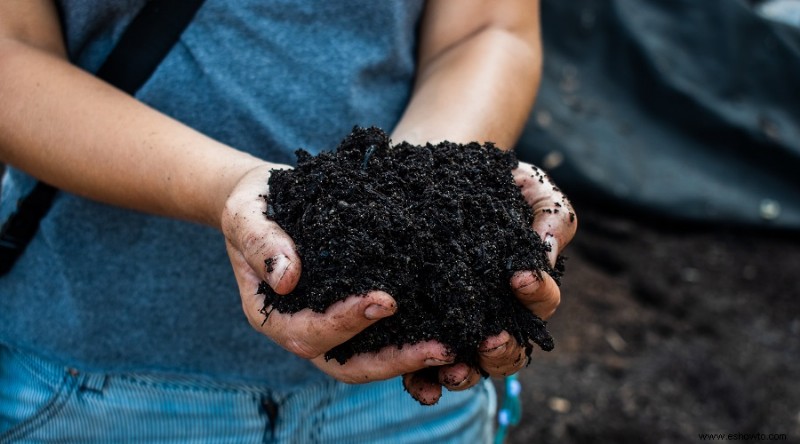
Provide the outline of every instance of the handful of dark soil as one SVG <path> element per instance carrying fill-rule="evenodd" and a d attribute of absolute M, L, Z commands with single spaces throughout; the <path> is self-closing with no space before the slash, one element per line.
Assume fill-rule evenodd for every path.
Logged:
<path fill-rule="evenodd" d="M 294 240 L 303 265 L 300 281 L 292 293 L 280 297 L 264 282 L 258 292 L 266 295 L 264 312 L 268 317 L 270 309 L 292 313 L 308 308 L 321 313 L 337 301 L 373 290 L 384 290 L 395 298 L 399 309 L 393 316 L 380 320 L 349 341 L 330 350 L 325 357 L 343 363 L 355 354 L 434 339 L 450 347 L 457 360 L 478 368 L 478 346 L 486 338 L 506 330 L 531 353 L 533 341 L 546 351 L 554 347 L 544 322 L 527 310 L 515 297 L 508 282 L 516 270 L 534 270 L 551 274 L 558 282 L 564 266 L 550 267 L 546 255 L 549 248 L 531 228 L 533 214 L 510 174 L 517 164 L 515 154 L 499 150 L 492 145 L 443 143 L 417 147 L 406 143 L 391 146 L 387 135 L 378 128 L 355 128 L 334 152 L 324 152 L 315 157 L 302 150 L 297 150 L 297 169 L 274 171 L 270 179 L 267 216 L 276 221 Z"/>

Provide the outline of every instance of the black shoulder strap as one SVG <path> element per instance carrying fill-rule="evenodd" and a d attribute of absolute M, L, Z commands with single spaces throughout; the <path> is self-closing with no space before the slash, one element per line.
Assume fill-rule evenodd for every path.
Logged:
<path fill-rule="evenodd" d="M 97 73 L 98 78 L 103 79 L 130 94 L 136 92 L 152 74 L 177 41 L 194 16 L 204 0 L 149 0 L 129 25 Z"/>
<path fill-rule="evenodd" d="M 177 41 L 205 0 L 148 0 L 144 6 L 128 26 L 118 42 L 96 74 L 100 78 L 132 95 L 144 84 Z M 37 182 L 32 192 L 18 202 L 16 210 L 3 225 L 0 231 L 0 276 L 5 275 L 11 268 L 33 238 L 41 221 L 52 205 L 57 189 L 42 182 Z"/>

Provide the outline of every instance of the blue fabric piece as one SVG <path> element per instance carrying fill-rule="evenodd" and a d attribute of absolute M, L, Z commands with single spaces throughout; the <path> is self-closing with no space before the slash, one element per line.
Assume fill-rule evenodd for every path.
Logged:
<path fill-rule="evenodd" d="M 468 391 L 446 393 L 437 405 L 428 407 L 420 405 L 403 393 L 400 380 L 392 380 L 363 385 L 348 385 L 329 380 L 310 385 L 289 396 L 275 395 L 267 386 L 252 384 L 224 384 L 204 378 L 158 376 L 143 374 L 114 374 L 94 373 L 61 366 L 34 356 L 0 347 L 0 442 L 38 443 L 43 442 L 109 443 L 124 442 L 169 443 L 393 443 L 490 443 L 495 408 L 493 386 L 487 379 Z"/>
<path fill-rule="evenodd" d="M 800 106 L 800 28 L 774 21 L 780 5 L 781 22 L 794 20 L 787 2 L 664 0 L 579 0 L 573 1 L 543 0 L 541 14 L 545 62 L 537 103 L 516 148 L 520 159 L 543 166 L 564 191 L 577 200 L 645 215 L 660 223 L 691 222 L 707 225 L 731 225 L 800 231 Z"/>
<path fill-rule="evenodd" d="M 291 390 L 327 379 L 309 363 L 288 353 L 252 329 L 245 319 L 221 234 L 210 228 L 112 207 L 61 192 L 33 241 L 10 273 L 0 280 L 0 342 L 87 370 L 206 375 L 222 381 L 263 383 L 278 390 Z M 391 131 L 409 99 L 415 69 L 416 29 L 422 2 L 353 0 L 345 1 L 241 1 L 207 0 L 172 51 L 137 94 L 138 99 L 222 142 L 274 162 L 292 163 L 295 149 L 302 147 L 314 153 L 333 148 L 356 125 L 375 125 Z M 79 67 L 96 71 L 144 0 L 108 1 L 62 0 L 59 5 L 70 57 Z M 31 178 L 11 168 L 4 179 L 1 215 L 8 214 Z"/>

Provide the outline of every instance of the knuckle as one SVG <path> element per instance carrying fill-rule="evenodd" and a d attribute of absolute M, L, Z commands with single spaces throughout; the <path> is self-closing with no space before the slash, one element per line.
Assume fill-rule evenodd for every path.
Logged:
<path fill-rule="evenodd" d="M 251 254 L 263 252 L 266 248 L 265 241 L 263 234 L 250 231 L 242 235 L 241 242 L 241 246 L 244 251 Z"/>
<path fill-rule="evenodd" d="M 257 320 L 254 315 L 252 315 L 249 311 L 245 310 L 245 312 L 247 319 L 249 323 L 252 328 L 258 331 L 261 331 L 263 327 L 263 319 L 261 320 Z"/>
<path fill-rule="evenodd" d="M 318 357 L 323 351 L 318 350 L 318 348 L 313 346 L 306 341 L 296 337 L 291 337 L 286 340 L 284 347 L 292 353 L 304 359 L 312 359 Z"/>
<path fill-rule="evenodd" d="M 496 356 L 489 357 L 485 356 L 481 359 L 482 368 L 492 376 L 506 376 L 514 372 L 524 364 L 524 351 L 520 346 L 509 347 L 501 353 Z"/>

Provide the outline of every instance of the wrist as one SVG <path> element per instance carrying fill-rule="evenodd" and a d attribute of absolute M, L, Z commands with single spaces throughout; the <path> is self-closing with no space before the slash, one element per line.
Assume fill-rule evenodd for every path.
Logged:
<path fill-rule="evenodd" d="M 227 165 L 219 182 L 213 201 L 209 207 L 211 211 L 209 215 L 211 226 L 221 229 L 223 213 L 231 197 L 237 189 L 242 187 L 244 182 L 253 183 L 244 189 L 252 190 L 252 198 L 260 200 L 259 194 L 266 193 L 269 172 L 278 165 L 254 157 L 249 156 L 236 162 Z"/>
<path fill-rule="evenodd" d="M 273 164 L 257 158 L 246 153 L 231 149 L 223 156 L 211 156 L 199 165 L 195 165 L 186 177 L 184 185 L 175 187 L 175 194 L 173 198 L 176 206 L 183 209 L 184 218 L 205 225 L 220 229 L 222 213 L 228 199 L 236 187 L 248 173 L 261 167 L 271 169 Z M 263 187 L 266 191 L 266 182 Z"/>

